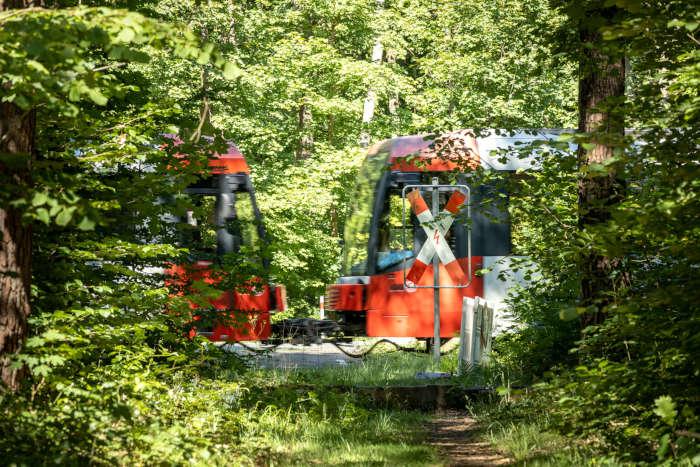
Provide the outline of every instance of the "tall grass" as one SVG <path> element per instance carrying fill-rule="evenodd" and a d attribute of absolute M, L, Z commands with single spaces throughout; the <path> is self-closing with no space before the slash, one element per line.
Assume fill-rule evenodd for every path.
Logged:
<path fill-rule="evenodd" d="M 498 402 L 487 404 L 481 403 L 470 406 L 470 410 L 481 426 L 482 437 L 497 450 L 515 460 L 516 465 L 537 466 L 614 466 L 627 465 L 621 460 L 607 454 L 603 448 L 594 440 L 572 439 L 548 428 L 551 424 L 546 410 L 528 410 L 525 418 L 516 406 L 519 404 L 527 404 L 527 402 L 505 398 Z"/>
<path fill-rule="evenodd" d="M 476 368 L 461 377 L 452 376 L 444 379 L 430 380 L 416 378 L 419 373 L 440 371 L 454 374 L 457 364 L 457 351 L 442 356 L 439 368 L 435 366 L 431 354 L 380 351 L 356 362 L 315 368 L 253 369 L 248 372 L 250 390 L 239 402 L 240 408 L 247 407 L 241 429 L 241 438 L 263 448 L 256 448 L 260 463 L 280 465 L 307 465 L 317 463 L 327 465 L 440 465 L 439 458 L 434 448 L 427 443 L 426 425 L 431 415 L 417 412 L 368 409 L 357 394 L 325 389 L 334 386 L 412 386 L 428 384 L 459 384 L 467 386 L 483 385 L 498 380 L 498 375 L 488 368 Z"/>
<path fill-rule="evenodd" d="M 324 391 L 320 388 L 303 389 L 269 385 L 265 387 L 252 387 L 229 405 L 230 409 L 237 412 L 240 422 L 238 426 L 239 436 L 246 447 L 246 451 L 253 453 L 257 464 L 272 465 L 417 465 L 436 464 L 436 451 L 425 441 L 428 416 L 419 412 L 369 409 L 364 407 L 362 399 L 351 393 Z"/>
<path fill-rule="evenodd" d="M 516 464 L 531 466 L 585 466 L 589 465 L 602 466 L 613 466 L 628 465 L 614 457 L 607 456 L 582 442 L 578 440 L 572 440 L 552 431 L 548 431 L 546 427 L 537 422 L 530 422 L 511 422 L 504 425 L 498 424 L 493 424 L 485 431 L 485 437 L 494 448 L 516 460 Z"/>

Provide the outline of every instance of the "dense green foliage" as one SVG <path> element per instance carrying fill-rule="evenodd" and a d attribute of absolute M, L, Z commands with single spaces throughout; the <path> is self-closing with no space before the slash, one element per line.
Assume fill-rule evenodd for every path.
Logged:
<path fill-rule="evenodd" d="M 203 160 L 225 140 L 235 141 L 250 161 L 271 241 L 272 278 L 289 287 L 293 314 L 306 314 L 338 271 L 339 243 L 356 170 L 363 156 L 357 138 L 365 130 L 374 142 L 392 135 L 463 128 L 573 127 L 576 117 L 577 24 L 586 19 L 587 2 L 554 9 L 545 1 L 388 1 L 382 10 L 372 1 L 191 2 L 146 0 L 123 2 L 57 2 L 49 8 L 0 13 L 0 78 L 3 100 L 37 112 L 37 155 L 31 187 L 2 183 L 0 201 L 22 209 L 35 227 L 32 333 L 17 361 L 31 372 L 19 394 L 1 393 L 0 450 L 4 458 L 26 463 L 149 463 L 380 462 L 399 464 L 434 461 L 432 451 L 419 445 L 421 430 L 404 429 L 421 421 L 414 414 L 369 412 L 351 395 L 296 393 L 264 385 L 240 363 L 202 341 L 183 339 L 183 315 L 162 310 L 182 310 L 183 302 L 169 298 L 161 276 L 148 270 L 188 252 L 174 247 L 161 215 L 185 206 L 159 204 L 191 181 L 194 169 L 173 171 L 172 149 L 156 150 L 163 133 L 179 133 L 187 142 L 179 149 Z M 625 105 L 626 126 L 633 130 L 610 165 L 585 168 L 602 173 L 612 167 L 628 181 L 626 198 L 613 208 L 611 221 L 582 232 L 577 228 L 576 181 L 581 174 L 565 142 L 542 153 L 542 170 L 518 178 L 510 199 L 518 253 L 530 256 L 538 269 L 531 287 L 512 302 L 521 329 L 500 336 L 491 379 L 504 386 L 537 383 L 535 394 L 499 405 L 490 415 L 512 421 L 543 413 L 547 427 L 614 451 L 610 460 L 698 463 L 698 354 L 698 179 L 700 56 L 697 37 L 699 19 L 691 2 L 610 1 L 623 13 L 602 31 L 605 45 L 625 48 L 631 69 Z M 632 287 L 617 291 L 601 325 L 580 330 L 579 316 L 591 311 L 578 307 L 581 256 L 590 246 L 623 259 Z M 361 123 L 362 105 L 369 88 L 377 95 L 377 109 L 370 125 Z M 258 269 L 231 257 L 240 282 Z M 378 36 L 384 47 L 384 61 L 371 63 L 371 50 Z M 197 139 L 202 133 L 216 136 L 212 144 Z M 570 138 L 587 145 L 586 134 Z"/>
<path fill-rule="evenodd" d="M 192 177 L 186 173 L 169 177 L 171 184 L 162 183 L 169 156 L 152 148 L 157 136 L 184 117 L 176 101 L 160 99 L 149 91 L 145 77 L 130 67 L 149 62 L 148 48 L 158 48 L 180 56 L 216 64 L 227 75 L 232 68 L 211 48 L 201 48 L 192 34 L 133 12 L 100 8 L 79 8 L 38 11 L 5 12 L 2 17 L 2 82 L 12 82 L 12 94 L 2 96 L 24 109 L 37 109 L 37 159 L 33 166 L 33 186 L 9 186 L 3 181 L 2 201 L 24 209 L 27 221 L 34 220 L 32 332 L 16 362 L 32 372 L 23 393 L 2 395 L 2 458 L 26 462 L 115 463 L 126 454 L 141 463 L 169 457 L 174 463 L 196 455 L 213 441 L 196 433 L 182 437 L 186 419 L 205 399 L 195 392 L 177 399 L 171 391 L 179 381 L 189 381 L 188 373 L 210 359 L 208 348 L 183 340 L 177 316 L 162 313 L 168 294 L 161 277 L 143 273 L 141 267 L 160 265 L 181 253 L 171 245 L 143 242 L 163 230 L 156 220 L 162 210 L 155 202 L 160 194 L 177 191 Z M 142 163 L 156 168 L 149 174 L 133 169 Z"/>

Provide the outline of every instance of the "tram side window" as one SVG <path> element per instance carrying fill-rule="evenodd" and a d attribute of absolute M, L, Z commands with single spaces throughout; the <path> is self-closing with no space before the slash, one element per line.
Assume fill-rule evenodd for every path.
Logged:
<path fill-rule="evenodd" d="M 370 226 L 377 187 L 380 180 L 385 171 L 388 154 L 388 147 L 383 146 L 371 149 L 365 162 L 358 173 L 358 177 L 351 214 L 346 221 L 344 235 L 344 253 L 341 270 L 343 275 L 362 275 L 367 274 L 368 264 L 368 246 L 370 235 Z"/>
<path fill-rule="evenodd" d="M 414 253 L 412 248 L 414 243 L 415 217 L 411 215 L 410 208 L 407 207 L 406 218 L 406 227 L 404 227 L 403 220 L 403 205 L 400 193 L 391 193 L 387 200 L 384 211 L 380 220 L 378 231 L 378 236 L 376 260 L 376 268 L 378 272 L 384 271 L 402 264 L 404 259 L 408 259 L 413 257 Z M 403 238 L 405 230 L 405 245 Z"/>

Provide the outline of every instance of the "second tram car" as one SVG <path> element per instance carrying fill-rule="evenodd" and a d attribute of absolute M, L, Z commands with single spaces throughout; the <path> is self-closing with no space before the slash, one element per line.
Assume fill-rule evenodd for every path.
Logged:
<path fill-rule="evenodd" d="M 172 219 L 178 226 L 180 244 L 189 248 L 191 260 L 184 264 L 171 265 L 165 273 L 170 277 L 168 283 L 182 294 L 198 280 L 213 285 L 223 282 L 221 273 L 215 272 L 216 266 L 227 253 L 259 256 L 246 260 L 259 262 L 266 271 L 269 267 L 269 262 L 260 251 L 266 242 L 266 234 L 250 177 L 250 169 L 244 157 L 234 144 L 229 144 L 226 153 L 214 155 L 197 181 L 186 188 L 184 195 L 190 198 L 192 208 L 187 210 L 184 217 L 176 217 Z M 209 312 L 192 304 L 195 322 L 191 332 L 206 336 L 213 341 L 244 341 L 269 339 L 271 331 L 270 312 L 286 310 L 286 291 L 283 285 L 263 283 L 253 278 L 249 287 L 227 289 L 218 297 L 209 301 L 211 306 Z M 179 141 L 176 136 L 171 136 L 177 146 Z M 218 319 L 225 314 L 227 319 Z"/>

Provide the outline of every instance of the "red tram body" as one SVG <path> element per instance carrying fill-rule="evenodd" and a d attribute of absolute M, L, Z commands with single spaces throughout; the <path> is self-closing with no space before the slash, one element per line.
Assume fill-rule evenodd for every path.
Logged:
<path fill-rule="evenodd" d="M 345 230 L 342 275 L 336 284 L 330 285 L 327 292 L 329 308 L 346 333 L 374 337 L 406 337 L 429 338 L 433 336 L 433 308 L 434 292 L 432 288 L 408 288 L 404 286 L 404 278 L 426 238 L 415 216 L 411 213 L 411 226 L 397 224 L 397 206 L 402 205 L 401 192 L 404 186 L 429 184 L 432 177 L 446 178 L 448 172 L 454 172 L 457 164 L 442 155 L 439 141 L 420 136 L 405 136 L 383 141 L 371 147 L 359 174 L 354 209 L 347 221 Z M 449 246 L 464 271 L 472 270 L 471 282 L 467 288 L 446 288 L 440 290 L 440 323 L 441 337 L 448 338 L 459 334 L 463 297 L 484 296 L 484 279 L 474 273 L 483 267 L 485 258 L 501 258 L 510 253 L 510 228 L 506 214 L 492 207 L 490 215 L 473 209 L 471 224 L 471 270 L 468 266 L 467 226 L 462 222 L 454 222 Z M 469 158 L 466 165 L 472 169 L 481 164 L 477 142 L 467 131 L 444 136 L 452 150 L 456 149 Z M 470 186 L 470 198 L 467 202 L 474 205 L 479 203 L 487 187 Z M 433 287 L 433 267 L 430 263 L 416 285 Z M 444 265 L 440 263 L 440 286 L 457 286 Z M 409 243 L 403 241 L 399 245 L 397 233 L 412 238 L 413 250 L 404 249 Z M 466 181 L 468 172 L 458 175 Z"/>
<path fill-rule="evenodd" d="M 196 253 L 208 250 L 208 254 L 193 258 L 192 263 L 171 265 L 166 271 L 167 284 L 177 290 L 176 295 L 184 295 L 195 281 L 201 281 L 210 285 L 216 285 L 221 282 L 221 277 L 214 273 L 214 265 L 223 254 L 239 252 L 241 245 L 254 242 L 245 239 L 256 235 L 258 243 L 265 243 L 266 235 L 250 178 L 250 169 L 244 157 L 235 145 L 229 144 L 226 154 L 217 154 L 208 161 L 208 168 L 197 182 L 187 188 L 185 193 L 196 200 L 206 197 L 214 199 L 213 209 L 203 210 L 203 216 L 213 217 L 212 225 L 216 228 L 215 240 L 213 234 L 208 245 L 201 247 L 201 234 L 197 246 L 190 249 Z M 244 341 L 269 339 L 271 333 L 270 314 L 274 311 L 286 310 L 286 289 L 282 284 L 251 284 L 249 294 L 245 290 L 226 290 L 217 298 L 210 300 L 211 310 L 217 316 L 226 315 L 225 324 L 218 324 L 215 319 L 212 325 L 192 327 L 191 336 L 197 333 L 206 336 L 213 341 Z M 232 232 L 229 225 L 239 220 L 244 202 L 250 222 L 247 235 L 239 228 Z M 184 223 L 177 217 L 177 222 L 189 225 L 191 230 L 199 226 L 191 211 L 187 211 Z M 201 322 L 205 311 L 190 303 L 195 322 Z M 269 261 L 263 258 L 264 268 L 269 268 Z M 178 137 L 168 136 L 178 145 Z M 251 282 L 257 282 L 254 277 Z"/>

